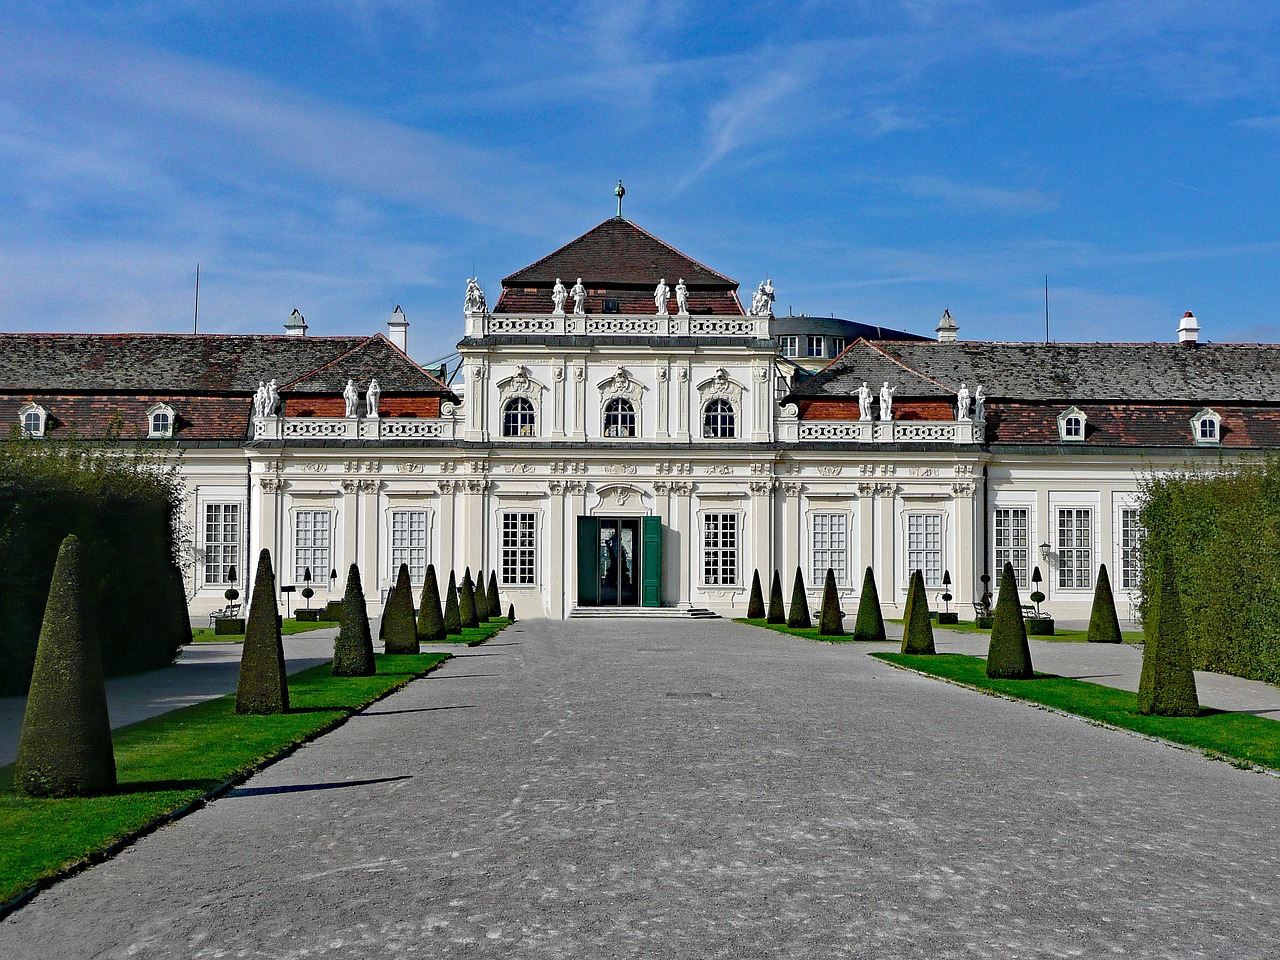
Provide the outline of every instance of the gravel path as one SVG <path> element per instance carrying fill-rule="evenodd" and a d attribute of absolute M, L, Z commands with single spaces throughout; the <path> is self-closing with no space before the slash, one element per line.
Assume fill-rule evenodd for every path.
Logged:
<path fill-rule="evenodd" d="M 0 924 L 0 958 L 231 957 L 773 958 L 1170 957 L 1273 958 L 1280 954 L 1280 779 L 1232 768 L 1189 752 L 889 668 L 866 656 L 866 647 L 820 645 L 722 621 L 632 622 L 522 622 L 266 771 L 229 797 L 133 846 L 116 859 L 57 886 Z"/>

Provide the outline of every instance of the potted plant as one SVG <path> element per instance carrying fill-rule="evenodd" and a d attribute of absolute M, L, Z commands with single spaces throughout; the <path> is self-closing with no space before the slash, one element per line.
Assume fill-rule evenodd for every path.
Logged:
<path fill-rule="evenodd" d="M 958 612 L 949 611 L 949 604 L 953 598 L 950 588 L 952 582 L 950 577 L 949 570 L 944 570 L 942 581 L 943 591 L 940 597 L 944 603 L 945 608 L 944 611 L 938 613 L 937 622 L 940 624 L 958 624 L 959 620 Z"/>
<path fill-rule="evenodd" d="M 236 602 L 241 595 L 234 585 L 238 578 L 236 568 L 233 564 L 227 569 L 225 581 L 232 585 L 223 592 L 227 603 L 224 616 L 215 617 L 214 628 L 215 635 L 228 635 L 243 634 L 245 630 L 245 618 L 237 616 L 232 616 L 231 613 L 238 610 Z"/>
<path fill-rule="evenodd" d="M 1040 605 L 1047 598 L 1040 588 L 1043 577 L 1038 565 L 1033 568 L 1032 579 L 1033 590 L 1028 597 L 1036 607 L 1034 616 L 1025 618 L 1026 631 L 1028 635 L 1052 636 L 1054 632 L 1054 619 L 1041 611 Z"/>
<path fill-rule="evenodd" d="M 990 629 L 994 623 L 994 618 L 992 608 L 992 594 L 990 589 L 991 577 L 989 573 L 983 573 L 980 578 L 983 590 L 981 597 L 975 608 L 975 625 L 980 629 Z"/>

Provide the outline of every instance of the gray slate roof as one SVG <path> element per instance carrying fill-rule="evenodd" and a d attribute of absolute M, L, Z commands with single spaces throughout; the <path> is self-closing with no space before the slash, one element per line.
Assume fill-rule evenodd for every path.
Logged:
<path fill-rule="evenodd" d="M 274 377 L 283 385 L 337 359 L 370 339 L 362 336 L 330 337 L 301 337 L 280 335 L 81 334 L 0 334 L 0 391 L 146 392 L 151 393 L 252 393 L 260 381 Z"/>
<path fill-rule="evenodd" d="M 294 381 L 281 383 L 281 390 L 287 393 L 341 393 L 349 377 L 364 387 L 375 376 L 383 393 L 447 393 L 447 387 L 426 372 L 382 335 L 378 334 L 363 341 L 358 346 L 318 369 L 308 372 Z"/>
<path fill-rule="evenodd" d="M 1205 344 L 1189 347 L 1174 343 L 1037 343 L 902 341 L 860 341 L 839 358 L 797 386 L 792 396 L 800 399 L 849 398 L 865 380 L 874 388 L 886 381 L 899 387 L 898 397 L 939 397 L 953 395 L 963 381 L 972 389 L 981 383 L 988 397 L 1037 401 L 1191 401 L 1280 402 L 1280 344 Z"/>

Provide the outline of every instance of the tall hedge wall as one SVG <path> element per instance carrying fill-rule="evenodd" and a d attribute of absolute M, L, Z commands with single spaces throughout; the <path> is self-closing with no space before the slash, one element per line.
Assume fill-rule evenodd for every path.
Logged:
<path fill-rule="evenodd" d="M 0 442 L 0 695 L 24 694 L 29 683 L 43 612 L 60 543 L 70 533 L 81 539 L 88 615 L 99 634 L 105 672 L 108 676 L 137 672 L 168 664 L 191 638 L 183 581 L 175 559 L 174 534 L 183 491 L 174 471 L 143 455 L 75 443 L 10 439 Z"/>
<path fill-rule="evenodd" d="M 1166 555 L 1173 560 L 1195 668 L 1280 683 L 1280 458 L 1272 457 L 1237 467 L 1178 476 L 1150 477 L 1143 483 L 1142 602 L 1145 624 L 1150 625 L 1154 582 Z"/>

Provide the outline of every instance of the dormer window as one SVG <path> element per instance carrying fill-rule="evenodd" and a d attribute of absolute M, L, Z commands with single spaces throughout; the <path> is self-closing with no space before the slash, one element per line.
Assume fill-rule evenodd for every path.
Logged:
<path fill-rule="evenodd" d="M 157 439 L 165 439 L 172 438 L 175 419 L 176 419 L 174 411 L 169 405 L 162 403 L 152 406 L 147 412 L 147 418 L 148 438 Z"/>
<path fill-rule="evenodd" d="M 1221 441 L 1221 416 L 1211 409 L 1206 408 L 1194 416 L 1191 420 L 1192 439 L 1197 445 L 1218 445 Z"/>
<path fill-rule="evenodd" d="M 39 404 L 32 402 L 19 409 L 19 420 L 22 436 L 39 439 L 45 436 L 48 415 L 48 411 Z"/>
<path fill-rule="evenodd" d="M 1079 409 L 1073 406 L 1058 416 L 1058 420 L 1060 439 L 1065 442 L 1083 442 L 1085 438 L 1087 416 Z"/>

